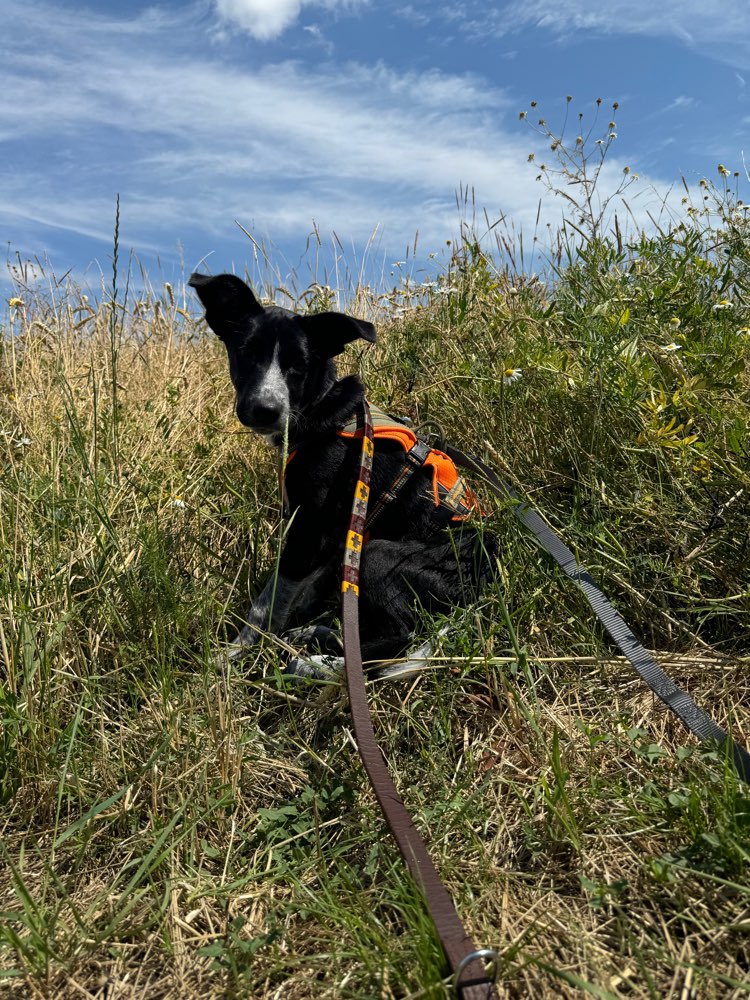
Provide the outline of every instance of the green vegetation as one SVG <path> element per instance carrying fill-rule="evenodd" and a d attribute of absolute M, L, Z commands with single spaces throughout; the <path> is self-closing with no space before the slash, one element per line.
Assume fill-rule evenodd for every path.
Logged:
<path fill-rule="evenodd" d="M 0 799 L 0 994 L 32 997 L 443 997 L 446 970 L 428 919 L 385 830 L 348 735 L 347 706 L 339 689 L 286 689 L 278 677 L 278 646 L 268 640 L 253 660 L 217 672 L 210 654 L 272 568 L 281 528 L 274 456 L 236 424 L 223 351 L 201 323 L 197 303 L 171 287 L 134 293 L 115 269 L 112 288 L 96 303 L 66 283 L 42 295 L 20 285 L 5 312 L 0 350 Z M 543 280 L 483 251 L 469 230 L 432 286 L 412 284 L 404 264 L 395 290 L 355 287 L 341 305 L 378 321 L 380 346 L 351 354 L 378 405 L 421 422 L 436 421 L 458 445 L 485 455 L 523 490 L 573 546 L 634 629 L 684 687 L 745 745 L 750 744 L 750 302 L 750 221 L 724 176 L 696 209 L 633 239 L 573 212 L 563 245 Z M 379 737 L 405 799 L 476 942 L 501 949 L 500 996 L 737 997 L 747 994 L 750 963 L 750 799 L 719 754 L 696 743 L 647 691 L 605 640 L 583 599 L 501 505 L 487 498 L 502 545 L 501 585 L 439 640 L 434 668 L 416 680 L 370 684 Z M 320 284 L 297 297 L 299 308 L 326 308 L 337 295 Z"/>

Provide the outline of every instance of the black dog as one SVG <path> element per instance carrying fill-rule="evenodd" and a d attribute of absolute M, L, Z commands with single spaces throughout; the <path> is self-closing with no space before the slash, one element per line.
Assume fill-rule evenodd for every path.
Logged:
<path fill-rule="evenodd" d="M 193 273 L 190 280 L 206 310 L 206 322 L 226 346 L 239 420 L 280 449 L 287 426 L 290 459 L 283 477 L 288 505 L 293 514 L 281 556 L 278 576 L 269 581 L 253 603 L 243 628 L 228 651 L 231 659 L 245 654 L 266 629 L 278 635 L 291 625 L 312 621 L 336 592 L 349 513 L 356 481 L 361 444 L 351 423 L 362 406 L 365 390 L 356 375 L 338 379 L 333 358 L 342 352 L 346 344 L 359 338 L 371 344 L 376 340 L 373 324 L 334 312 L 303 316 L 275 306 L 262 307 L 244 281 L 229 273 L 213 277 Z M 387 503 L 369 528 L 363 552 L 360 583 L 360 616 L 363 659 L 378 661 L 402 654 L 416 625 L 416 600 L 428 613 L 447 612 L 471 602 L 492 575 L 497 544 L 493 536 L 461 523 L 475 499 L 443 454 L 401 438 L 415 435 L 391 418 L 379 413 L 376 422 L 387 424 L 384 434 L 376 434 L 369 509 L 377 509 L 407 466 L 414 470 L 399 483 L 394 501 Z M 448 484 L 437 481 L 447 468 Z"/>

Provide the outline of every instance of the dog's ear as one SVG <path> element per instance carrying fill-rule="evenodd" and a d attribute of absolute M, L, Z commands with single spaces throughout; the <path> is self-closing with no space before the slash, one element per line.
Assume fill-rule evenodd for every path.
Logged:
<path fill-rule="evenodd" d="M 372 344 L 376 342 L 375 326 L 367 321 L 356 319 L 345 314 L 336 312 L 324 312 L 305 316 L 299 316 L 298 320 L 307 334 L 311 350 L 322 358 L 331 358 L 341 353 L 347 343 L 360 338 Z"/>
<path fill-rule="evenodd" d="M 258 302 L 249 286 L 234 274 L 222 274 L 214 276 L 192 273 L 188 284 L 195 289 L 206 311 L 206 320 L 211 328 L 219 335 L 230 332 L 246 317 L 259 315 L 264 309 Z"/>

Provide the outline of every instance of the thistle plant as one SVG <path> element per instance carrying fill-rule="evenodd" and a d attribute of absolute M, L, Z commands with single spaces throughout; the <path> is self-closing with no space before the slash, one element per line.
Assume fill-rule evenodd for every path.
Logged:
<path fill-rule="evenodd" d="M 609 225 L 609 207 L 615 200 L 622 199 L 624 194 L 639 178 L 628 165 L 623 168 L 621 178 L 614 190 L 603 191 L 600 181 L 605 164 L 618 135 L 615 116 L 620 104 L 614 101 L 605 128 L 601 122 L 602 98 L 596 98 L 593 119 L 588 123 L 584 112 L 577 112 L 574 137 L 570 128 L 570 107 L 573 99 L 570 95 L 566 97 L 565 114 L 561 128 L 556 132 L 543 116 L 533 120 L 538 113 L 538 101 L 530 101 L 531 112 L 521 111 L 518 119 L 525 121 L 545 142 L 554 156 L 554 163 L 538 162 L 535 152 L 528 154 L 528 161 L 538 169 L 537 179 L 553 194 L 568 201 L 569 211 L 564 215 L 563 230 L 567 224 L 577 231 L 584 241 L 600 238 Z M 615 216 L 614 227 L 620 230 Z"/>

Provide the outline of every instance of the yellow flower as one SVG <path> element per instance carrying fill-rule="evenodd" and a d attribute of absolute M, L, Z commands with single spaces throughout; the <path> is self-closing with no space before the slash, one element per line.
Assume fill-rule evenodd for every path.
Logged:
<path fill-rule="evenodd" d="M 12 297 L 8 303 L 11 308 L 23 307 L 24 303 L 22 299 L 18 297 Z"/>
<path fill-rule="evenodd" d="M 672 327 L 676 329 L 680 327 L 681 323 L 680 319 L 675 316 L 670 318 L 669 322 Z"/>

